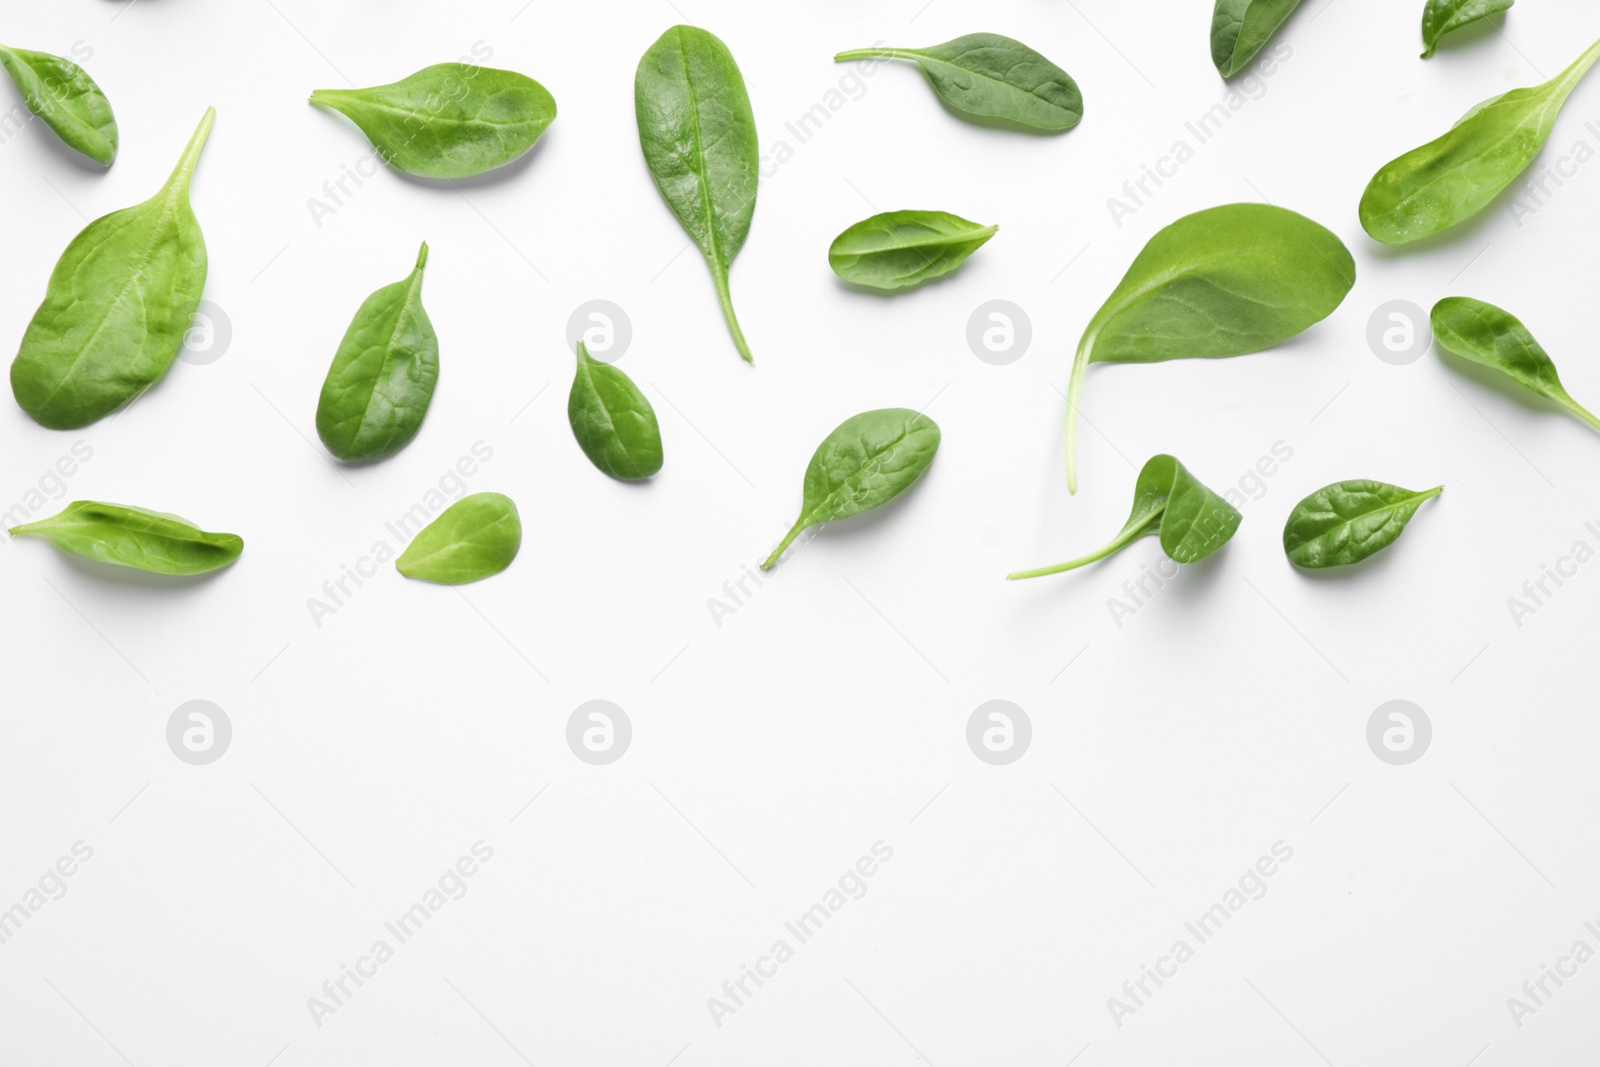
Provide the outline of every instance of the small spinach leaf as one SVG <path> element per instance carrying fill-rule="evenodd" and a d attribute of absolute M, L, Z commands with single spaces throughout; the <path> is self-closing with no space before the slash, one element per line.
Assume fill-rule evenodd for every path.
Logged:
<path fill-rule="evenodd" d="M 1353 564 L 1372 556 L 1397 540 L 1421 504 L 1443 492 L 1442 486 L 1419 493 L 1377 481 L 1357 479 L 1330 484 L 1307 497 L 1295 507 L 1288 518 L 1283 535 L 1284 548 L 1291 562 L 1302 568 L 1316 569 Z"/>
<path fill-rule="evenodd" d="M 111 166 L 118 151 L 118 130 L 110 103 L 100 88 L 82 68 L 68 59 L 46 53 L 0 46 L 0 63 L 16 84 L 29 111 L 44 120 L 68 146 L 104 166 Z"/>
<path fill-rule="evenodd" d="M 1353 286 L 1356 268 L 1349 252 L 1336 235 L 1304 216 L 1266 204 L 1231 204 L 1185 216 L 1153 236 L 1110 297 L 1088 325 L 1078 346 L 1068 390 L 1066 455 L 1069 491 L 1076 492 L 1075 446 L 1077 414 L 1085 369 L 1092 362 L 1144 363 L 1194 357 L 1226 357 L 1262 351 L 1295 336 L 1333 313 Z"/>
<path fill-rule="evenodd" d="M 449 585 L 468 584 L 503 572 L 517 556 L 522 541 L 522 527 L 516 506 L 509 498 L 497 493 L 485 492 L 470 495 L 453 504 L 416 536 L 396 561 L 396 568 L 404 577 Z"/>
<path fill-rule="evenodd" d="M 1425 49 L 1420 58 L 1431 58 L 1435 53 L 1439 40 L 1446 34 L 1492 14 L 1504 11 L 1514 6 L 1515 0 L 1428 0 L 1423 14 L 1422 31 Z"/>
<path fill-rule="evenodd" d="M 577 369 L 569 396 L 568 417 L 576 440 L 591 462 L 601 471 L 620 480 L 638 480 L 652 477 L 663 466 L 663 449 L 656 415 L 650 402 L 623 371 L 591 357 L 582 341 L 577 346 Z"/>
<path fill-rule="evenodd" d="M 829 249 L 829 262 L 835 273 L 848 282 L 885 290 L 907 288 L 944 275 L 954 270 L 997 232 L 998 226 L 983 226 L 942 211 L 904 210 L 879 214 L 851 226 L 836 238 Z"/>
<path fill-rule="evenodd" d="M 1371 236 L 1391 246 L 1408 244 L 1450 229 L 1482 211 L 1528 167 L 1544 145 L 1567 98 L 1600 56 L 1599 40 L 1568 69 L 1547 83 L 1502 94 L 1476 106 L 1444 135 L 1391 161 L 1379 170 L 1364 191 L 1359 209 L 1362 226 Z"/>
<path fill-rule="evenodd" d="M 933 47 L 919 49 L 871 48 L 846 51 L 835 55 L 835 62 L 889 58 L 908 59 L 920 65 L 937 96 L 959 114 L 1006 122 L 1048 132 L 1066 131 L 1080 122 L 1084 107 L 1079 87 L 1067 72 L 1022 42 L 997 34 L 976 32 Z"/>
<path fill-rule="evenodd" d="M 243 551 L 243 540 L 234 534 L 205 532 L 179 517 L 135 507 L 88 501 L 75 501 L 56 516 L 10 529 L 11 536 L 37 536 L 47 538 L 69 553 L 100 562 L 166 575 L 195 575 L 219 569 L 235 561 Z"/>
<path fill-rule="evenodd" d="M 1172 455 L 1154 455 L 1142 468 L 1136 482 L 1135 500 L 1128 520 L 1119 535 L 1101 549 L 1061 564 L 1009 574 L 1008 580 L 1028 579 L 1069 571 L 1110 556 L 1141 537 L 1158 535 L 1163 551 L 1177 564 L 1190 564 L 1211 555 L 1229 541 L 1242 521 L 1242 515 L 1220 496 L 1202 484 Z"/>
<path fill-rule="evenodd" d="M 1256 56 L 1279 27 L 1296 9 L 1301 0 L 1216 0 L 1210 35 L 1213 62 L 1223 77 L 1228 78 L 1239 72 Z"/>
<path fill-rule="evenodd" d="M 1447 350 L 1469 361 L 1499 371 L 1531 391 L 1552 401 L 1596 430 L 1600 430 L 1600 419 L 1573 400 L 1562 384 L 1553 361 L 1520 320 L 1506 311 L 1486 302 L 1464 297 L 1451 297 L 1438 302 L 1431 312 L 1431 327 L 1437 342 Z"/>
<path fill-rule="evenodd" d="M 431 65 L 395 83 L 366 88 L 313 91 L 310 103 L 343 113 L 367 136 L 385 162 L 399 171 L 436 179 L 463 179 L 509 164 L 529 151 L 557 116 L 556 101 L 542 85 L 521 73 L 454 62 Z"/>
<path fill-rule="evenodd" d="M 729 288 L 729 268 L 748 235 L 757 197 L 759 150 L 754 118 L 743 77 L 727 46 L 710 32 L 681 24 L 666 31 L 643 56 L 637 68 L 635 88 L 636 116 L 642 150 L 653 179 L 665 200 L 707 261 L 729 330 L 742 358 L 754 361 L 734 311 Z"/>
<path fill-rule="evenodd" d="M 761 567 L 770 570 L 799 535 L 809 527 L 865 512 L 887 503 L 914 484 L 932 462 L 941 441 L 940 428 L 924 414 L 906 409 L 880 409 L 859 414 L 845 421 L 824 439 L 813 455 L 804 477 L 802 510 L 799 518 Z"/>
<path fill-rule="evenodd" d="M 353 462 L 373 461 L 394 455 L 412 441 L 420 429 L 431 402 L 439 371 L 438 340 L 420 297 L 428 246 L 423 242 L 413 272 L 405 279 L 375 291 L 359 308 L 334 357 L 320 395 L 316 419 L 317 433 L 329 451 L 342 460 Z"/>
<path fill-rule="evenodd" d="M 204 237 L 190 205 L 190 183 L 216 114 L 209 108 L 168 181 L 152 199 L 93 221 L 69 245 L 53 271 L 45 297 L 29 325 L 9 374 L 17 403 L 38 423 L 56 430 L 87 426 L 130 402 L 159 381 L 175 359 L 198 306 L 208 269 Z"/>

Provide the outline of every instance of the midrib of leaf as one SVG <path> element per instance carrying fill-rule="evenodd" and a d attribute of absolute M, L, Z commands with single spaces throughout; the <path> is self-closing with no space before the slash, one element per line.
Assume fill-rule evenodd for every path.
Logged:
<path fill-rule="evenodd" d="M 361 416 L 358 421 L 356 438 L 368 429 L 372 406 L 372 400 L 378 389 L 378 385 L 399 360 L 395 352 L 397 339 L 412 308 L 418 301 L 422 275 L 421 269 L 416 269 L 408 279 L 407 289 L 395 314 L 388 339 L 384 346 L 377 371 L 363 387 L 364 397 Z"/>
<path fill-rule="evenodd" d="M 684 84 L 690 103 L 689 112 L 693 138 L 695 172 L 699 180 L 699 198 L 710 248 L 704 250 L 720 279 L 725 279 L 728 271 L 728 262 L 724 259 L 717 229 L 714 207 L 711 200 L 709 165 L 703 145 L 699 99 L 689 65 L 686 42 L 680 29 L 677 34 L 677 52 L 682 67 Z"/>
<path fill-rule="evenodd" d="M 489 546 L 486 535 L 505 523 L 510 516 L 503 515 L 464 534 L 455 535 L 446 543 L 435 550 L 413 560 L 409 565 L 414 570 L 421 564 L 440 563 L 448 565 L 456 565 L 454 558 L 457 554 L 473 549 L 487 549 Z"/>
<path fill-rule="evenodd" d="M 1410 506 L 1420 504 L 1441 494 L 1443 486 L 1412 493 L 1394 502 L 1386 502 L 1377 507 L 1349 515 L 1342 514 L 1334 508 L 1330 500 L 1329 512 L 1338 520 L 1334 525 L 1302 542 L 1297 548 L 1303 550 L 1306 546 L 1325 541 L 1343 529 L 1351 528 L 1351 544 L 1365 544 L 1389 528 L 1397 519 L 1401 511 Z M 1356 539 L 1354 527 L 1361 519 L 1380 517 L 1384 522 L 1366 538 Z"/>
<path fill-rule="evenodd" d="M 405 107 L 375 98 L 362 97 L 357 90 L 323 90 L 322 94 L 349 94 L 350 99 L 374 110 L 398 116 L 419 118 L 425 125 L 438 124 L 454 127 L 469 127 L 482 126 L 496 128 L 514 128 L 530 125 L 533 120 L 498 122 L 479 116 L 466 119 L 453 118 Z"/>
<path fill-rule="evenodd" d="M 834 489 L 829 492 L 818 505 L 808 510 L 803 518 L 810 518 L 810 525 L 822 520 L 816 517 L 824 512 L 824 505 L 829 505 L 830 512 L 847 495 L 845 490 L 852 490 L 860 486 L 867 470 L 890 453 L 911 434 L 911 428 L 905 428 L 889 443 L 872 453 L 843 481 Z"/>
<path fill-rule="evenodd" d="M 966 243 L 993 235 L 999 230 L 997 225 L 969 230 L 955 231 L 944 234 L 930 234 L 926 238 L 906 240 L 900 242 L 880 245 L 860 251 L 845 253 L 859 257 L 890 251 L 920 250 L 929 247 L 939 247 Z"/>
<path fill-rule="evenodd" d="M 920 62 L 968 75 L 983 82 L 992 87 L 998 87 L 1007 96 L 1040 103 L 1054 110 L 1071 112 L 1067 108 L 1043 96 L 1031 89 L 1021 88 L 977 70 L 957 64 L 922 51 L 908 50 L 908 54 L 917 58 Z"/>

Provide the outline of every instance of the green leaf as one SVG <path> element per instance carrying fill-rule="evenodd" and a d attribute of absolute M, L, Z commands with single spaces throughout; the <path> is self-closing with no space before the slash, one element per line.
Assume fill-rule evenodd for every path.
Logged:
<path fill-rule="evenodd" d="M 1557 404 L 1595 429 L 1600 430 L 1600 419 L 1573 400 L 1562 384 L 1553 361 L 1520 320 L 1506 311 L 1491 304 L 1471 298 L 1451 297 L 1438 302 L 1431 312 L 1431 327 L 1438 345 L 1464 359 L 1500 372 L 1531 391 Z"/>
<path fill-rule="evenodd" d="M 209 108 L 165 186 L 152 199 L 93 221 L 70 244 L 55 267 L 45 297 L 29 325 L 11 369 L 11 382 L 18 404 L 38 423 L 57 430 L 87 426 L 135 399 L 161 379 L 178 354 L 200 300 L 207 272 L 206 244 L 190 204 L 190 183 L 216 114 Z"/>
<path fill-rule="evenodd" d="M 576 440 L 591 462 L 606 475 L 622 480 L 641 480 L 656 474 L 663 466 L 663 449 L 656 415 L 649 401 L 626 374 L 618 368 L 593 359 L 581 341 L 577 349 L 577 369 L 569 396 L 568 417 Z"/>
<path fill-rule="evenodd" d="M 1182 358 L 1235 356 L 1264 350 L 1295 336 L 1334 312 L 1354 284 L 1356 266 L 1347 249 L 1333 233 L 1302 215 L 1266 204 L 1235 204 L 1213 208 L 1184 217 L 1153 236 L 1115 290 L 1088 325 L 1078 347 L 1068 391 L 1066 452 L 1069 491 L 1076 492 L 1076 420 L 1085 369 L 1092 362 L 1148 363 Z"/>
<path fill-rule="evenodd" d="M 1210 35 L 1213 62 L 1222 76 L 1227 79 L 1242 70 L 1260 51 L 1279 27 L 1296 9 L 1301 0 L 1216 0 Z"/>
<path fill-rule="evenodd" d="M 439 371 L 438 340 L 420 297 L 428 246 L 423 243 L 414 270 L 406 279 L 377 290 L 361 305 L 338 348 L 321 391 L 316 420 L 318 435 L 332 454 L 345 461 L 366 462 L 393 456 L 411 442 L 419 431 L 431 402 Z"/>
<path fill-rule="evenodd" d="M 714 34 L 681 24 L 666 31 L 643 56 L 637 68 L 635 88 L 636 115 L 642 151 L 653 178 L 664 199 L 703 254 L 710 269 L 729 330 L 741 356 L 749 363 L 754 361 L 734 311 L 729 288 L 729 268 L 748 235 L 757 195 L 759 150 L 754 118 L 742 74 L 727 47 Z"/>
<path fill-rule="evenodd" d="M 1424 11 L 1422 23 L 1422 34 L 1426 50 L 1422 53 L 1421 58 L 1431 58 L 1435 53 L 1439 40 L 1446 34 L 1492 14 L 1507 10 L 1514 6 L 1515 0 L 1428 0 Z"/>
<path fill-rule="evenodd" d="M 1542 149 L 1567 98 L 1600 55 L 1599 40 L 1566 71 L 1543 85 L 1511 91 L 1479 104 L 1444 135 L 1391 161 L 1378 171 L 1365 190 L 1359 208 L 1362 225 L 1371 236 L 1389 245 L 1405 245 L 1450 229 L 1482 211 L 1526 169 Z"/>
<path fill-rule="evenodd" d="M 976 32 L 939 45 L 921 49 L 869 48 L 841 52 L 835 56 L 835 62 L 889 58 L 908 59 L 920 65 L 937 96 L 959 114 L 987 120 L 997 120 L 1048 132 L 1062 132 L 1078 124 L 1084 112 L 1081 91 L 1070 75 L 1044 56 L 1019 41 L 996 34 Z"/>
<path fill-rule="evenodd" d="M 1163 454 L 1152 457 L 1139 472 L 1131 514 L 1121 532 L 1103 548 L 1061 564 L 1008 574 L 1008 580 L 1029 579 L 1073 570 L 1108 557 L 1139 538 L 1158 534 L 1162 549 L 1175 563 L 1192 564 L 1214 553 L 1231 539 L 1243 519 L 1239 512 L 1217 494 L 1202 484 L 1175 457 Z"/>
<path fill-rule="evenodd" d="M 869 411 L 846 420 L 825 438 L 812 457 L 805 474 L 801 515 L 785 537 L 761 567 L 770 570 L 794 541 L 806 528 L 868 511 L 889 502 L 916 482 L 932 462 L 941 441 L 941 430 L 930 418 L 912 410 L 895 408 Z"/>
<path fill-rule="evenodd" d="M 1291 511 L 1283 535 L 1284 548 L 1292 564 L 1309 570 L 1353 564 L 1372 556 L 1397 540 L 1422 503 L 1442 493 L 1442 486 L 1419 493 L 1377 481 L 1358 479 L 1331 484 L 1306 497 Z"/>
<path fill-rule="evenodd" d="M 67 552 L 96 561 L 164 575 L 195 575 L 216 570 L 234 562 L 243 551 L 243 539 L 231 534 L 205 532 L 176 516 L 135 507 L 79 500 L 51 518 L 11 528 L 11 536 L 36 536 L 48 539 Z"/>
<path fill-rule="evenodd" d="M 904 210 L 879 214 L 851 226 L 836 238 L 829 249 L 829 262 L 835 273 L 848 282 L 885 290 L 909 288 L 952 272 L 997 232 L 998 226 L 984 226 L 941 211 Z"/>
<path fill-rule="evenodd" d="M 542 85 L 521 73 L 460 63 L 443 63 L 429 66 L 397 82 L 368 88 L 313 91 L 309 102 L 344 114 L 368 137 L 384 161 L 399 171 L 436 179 L 462 179 L 486 172 L 514 161 L 529 151 L 557 116 L 556 101 Z"/>
<path fill-rule="evenodd" d="M 65 58 L 46 53 L 0 46 L 0 63 L 16 85 L 28 110 L 44 120 L 67 145 L 96 162 L 109 167 L 117 156 L 118 130 L 109 100 L 92 78 L 75 63 Z"/>
<path fill-rule="evenodd" d="M 449 585 L 467 584 L 498 574 L 510 566 L 518 553 L 522 538 L 522 527 L 516 505 L 502 494 L 485 492 L 468 496 L 452 505 L 416 536 L 396 561 L 396 568 L 404 577 Z"/>

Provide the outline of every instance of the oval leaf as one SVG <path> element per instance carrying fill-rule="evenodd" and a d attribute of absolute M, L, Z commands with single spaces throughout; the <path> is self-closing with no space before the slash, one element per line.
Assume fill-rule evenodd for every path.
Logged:
<path fill-rule="evenodd" d="M 338 348 L 321 391 L 316 420 L 318 435 L 330 452 L 342 460 L 357 462 L 377 460 L 396 454 L 415 438 L 427 413 L 435 389 L 439 368 L 438 340 L 420 298 L 428 246 L 422 244 L 414 270 L 406 279 L 377 290 L 362 304 Z"/>
<path fill-rule="evenodd" d="M 710 269 L 729 330 L 741 356 L 749 363 L 754 361 L 734 311 L 729 288 L 729 270 L 749 231 L 757 196 L 759 151 L 754 118 L 742 74 L 727 47 L 714 34 L 681 24 L 666 31 L 645 54 L 637 67 L 635 90 L 636 116 L 642 150 L 652 177 L 666 202 L 703 254 Z"/>
<path fill-rule="evenodd" d="M 858 514 L 883 505 L 913 485 L 933 461 L 941 440 L 940 428 L 928 417 L 912 410 L 895 408 L 869 411 L 848 419 L 827 436 L 815 452 L 805 474 L 801 516 L 761 567 L 769 571 L 803 531 L 811 526 Z"/>
<path fill-rule="evenodd" d="M 56 430 L 87 426 L 135 399 L 162 378 L 177 355 L 197 309 L 208 270 L 204 237 L 190 205 L 190 183 L 216 113 L 209 108 L 167 183 L 151 200 L 92 221 L 70 244 L 54 268 L 45 297 L 29 325 L 11 369 L 11 382 L 18 404 L 38 423 Z"/>
<path fill-rule="evenodd" d="M 1435 53 L 1439 40 L 1446 34 L 1495 13 L 1507 10 L 1513 6 L 1516 0 L 1428 0 L 1423 16 L 1422 33 L 1425 46 L 1421 58 L 1431 58 Z"/>
<path fill-rule="evenodd" d="M 1359 207 L 1362 226 L 1372 237 L 1389 245 L 1405 245 L 1450 229 L 1482 211 L 1526 169 L 1543 147 L 1568 96 L 1600 55 L 1598 42 L 1561 75 L 1542 85 L 1509 92 L 1478 105 L 1444 135 L 1391 161 L 1377 172 L 1363 194 Z"/>
<path fill-rule="evenodd" d="M 234 534 L 204 532 L 182 518 L 135 507 L 88 501 L 75 501 L 56 516 L 10 529 L 11 536 L 37 536 L 47 538 L 67 552 L 96 561 L 164 575 L 194 575 L 216 570 L 234 562 L 243 551 L 243 540 Z"/>
<path fill-rule="evenodd" d="M 1296 9 L 1301 0 L 1216 0 L 1210 36 L 1213 62 L 1225 79 L 1239 72 L 1256 56 L 1279 27 Z"/>
<path fill-rule="evenodd" d="M 1464 297 L 1451 297 L 1437 302 L 1431 314 L 1431 328 L 1439 345 L 1465 360 L 1496 370 L 1533 392 L 1554 402 L 1595 429 L 1600 430 L 1600 419 L 1573 400 L 1562 384 L 1553 361 L 1520 320 L 1506 311 L 1486 302 Z"/>
<path fill-rule="evenodd" d="M 1421 504 L 1443 492 L 1440 486 L 1420 493 L 1376 481 L 1358 479 L 1334 483 L 1306 497 L 1292 511 L 1284 529 L 1283 544 L 1290 561 L 1301 568 L 1314 569 L 1353 564 L 1372 556 L 1397 540 Z"/>
<path fill-rule="evenodd" d="M 112 165 L 118 149 L 118 130 L 109 100 L 90 76 L 75 63 L 65 58 L 46 53 L 0 46 L 0 63 L 15 83 L 29 111 L 44 120 L 68 146 L 104 166 Z"/>
<path fill-rule="evenodd" d="M 1123 530 L 1111 542 L 1096 551 L 1061 564 L 1008 574 L 1008 580 L 1028 579 L 1070 571 L 1108 557 L 1139 538 L 1158 534 L 1163 551 L 1175 562 L 1188 565 L 1214 553 L 1232 538 L 1243 518 L 1225 499 L 1202 484 L 1173 456 L 1162 454 L 1148 459 L 1137 478 L 1134 504 Z"/>
<path fill-rule="evenodd" d="M 452 505 L 416 536 L 396 561 L 396 568 L 404 577 L 449 585 L 468 584 L 503 572 L 517 556 L 522 541 L 522 527 L 516 506 L 507 496 L 486 492 L 468 496 Z"/>
<path fill-rule="evenodd" d="M 309 102 L 343 113 L 363 131 L 386 163 L 400 171 L 436 179 L 462 179 L 486 172 L 514 161 L 529 151 L 557 116 L 556 101 L 540 83 L 517 72 L 452 62 L 431 65 L 395 83 L 359 89 L 314 91 Z"/>
<path fill-rule="evenodd" d="M 939 99 L 962 115 L 1010 123 L 1047 132 L 1065 131 L 1078 124 L 1084 111 L 1080 88 L 1067 72 L 1022 42 L 998 34 L 975 33 L 932 47 L 917 49 L 860 49 L 838 53 L 836 61 L 894 58 L 910 60 L 920 65 Z"/>
<path fill-rule="evenodd" d="M 878 214 L 846 229 L 831 245 L 828 258 L 833 271 L 848 282 L 884 290 L 894 290 L 918 285 L 952 272 L 997 232 L 998 226 L 984 226 L 941 211 L 905 210 Z"/>
<path fill-rule="evenodd" d="M 1090 362 L 1149 363 L 1181 358 L 1234 356 L 1264 350 L 1295 336 L 1334 312 L 1355 282 L 1355 262 L 1341 241 L 1324 227 L 1296 213 L 1265 204 L 1231 204 L 1185 216 L 1153 236 L 1100 311 L 1091 319 L 1077 350 L 1067 395 L 1067 462 L 1069 491 L 1076 491 L 1075 445 L 1078 404 L 1085 370 Z"/>
<path fill-rule="evenodd" d="M 576 441 L 593 464 L 607 475 L 622 480 L 641 480 L 656 474 L 663 466 L 663 451 L 657 418 L 647 398 L 622 370 L 591 358 L 582 341 L 577 347 L 577 370 L 569 396 L 568 416 Z"/>

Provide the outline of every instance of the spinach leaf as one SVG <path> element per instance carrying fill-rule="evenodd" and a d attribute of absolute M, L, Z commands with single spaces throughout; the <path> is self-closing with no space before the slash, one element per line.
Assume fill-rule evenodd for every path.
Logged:
<path fill-rule="evenodd" d="M 1447 230 L 1481 212 L 1528 167 L 1544 145 L 1567 98 L 1600 55 L 1599 40 L 1568 69 L 1544 85 L 1510 91 L 1477 105 L 1446 134 L 1391 161 L 1376 173 L 1363 194 L 1359 210 L 1363 228 L 1377 240 L 1393 245 L 1404 245 Z"/>
<path fill-rule="evenodd" d="M 1158 535 L 1162 549 L 1175 563 L 1190 564 L 1211 555 L 1231 539 L 1243 519 L 1240 513 L 1218 495 L 1202 484 L 1174 456 L 1162 454 L 1148 460 L 1137 477 L 1134 503 L 1124 528 L 1111 542 L 1096 551 L 1061 564 L 1007 575 L 1008 580 L 1030 579 L 1072 570 L 1108 557 L 1143 536 Z"/>
<path fill-rule="evenodd" d="M 1431 327 L 1437 342 L 1447 350 L 1471 362 L 1499 371 L 1531 391 L 1552 401 L 1596 430 L 1600 430 L 1600 419 L 1573 400 L 1562 384 L 1553 361 L 1520 320 L 1501 308 L 1472 298 L 1453 297 L 1438 301 L 1431 313 Z"/>
<path fill-rule="evenodd" d="M 1092 362 L 1145 363 L 1192 357 L 1226 357 L 1262 351 L 1296 335 L 1333 313 L 1355 282 L 1355 263 L 1341 241 L 1324 227 L 1296 213 L 1264 204 L 1235 204 L 1208 209 L 1180 219 L 1152 237 L 1115 290 L 1088 325 L 1078 347 L 1068 391 L 1066 456 L 1069 491 L 1076 492 L 1075 444 L 1077 414 L 1085 369 Z"/>
<path fill-rule="evenodd" d="M 748 235 L 757 195 L 759 151 L 753 113 L 740 70 L 723 41 L 706 31 L 681 24 L 666 31 L 643 56 L 637 68 L 635 88 L 636 115 L 642 151 L 653 178 L 664 199 L 703 254 L 710 269 L 728 327 L 741 357 L 754 361 L 734 311 L 729 290 L 729 268 Z"/>
<path fill-rule="evenodd" d="M 412 441 L 420 429 L 432 399 L 439 371 L 437 338 L 420 298 L 428 246 L 423 242 L 413 272 L 405 279 L 375 291 L 359 308 L 334 357 L 320 395 L 316 419 L 317 433 L 329 451 L 342 460 L 354 462 L 372 461 L 394 455 Z"/>
<path fill-rule="evenodd" d="M 1279 27 L 1296 9 L 1301 0 L 1216 0 L 1210 35 L 1213 62 L 1223 77 L 1228 78 L 1239 72 L 1256 56 Z"/>
<path fill-rule="evenodd" d="M 54 269 L 43 301 L 29 325 L 11 369 L 11 382 L 18 404 L 38 423 L 57 430 L 87 426 L 133 400 L 160 380 L 175 359 L 198 306 L 208 269 L 204 237 L 190 205 L 190 183 L 216 113 L 209 108 L 168 181 L 154 197 L 136 206 L 109 214 L 91 223 L 71 242 Z"/>
<path fill-rule="evenodd" d="M 878 214 L 848 228 L 833 242 L 829 250 L 829 262 L 835 273 L 848 282 L 885 290 L 907 288 L 944 275 L 954 270 L 997 232 L 998 226 L 983 226 L 942 211 L 904 210 Z"/>
<path fill-rule="evenodd" d="M 812 457 L 804 476 L 802 513 L 785 537 L 761 566 L 764 571 L 773 568 L 796 538 L 810 526 L 855 515 L 883 505 L 910 487 L 931 464 L 941 441 L 941 430 L 930 418 L 918 412 L 899 408 L 868 411 L 846 420 L 825 438 Z"/>
<path fill-rule="evenodd" d="M 1357 479 L 1330 484 L 1307 497 L 1295 507 L 1288 518 L 1283 535 L 1284 548 L 1291 562 L 1302 568 L 1316 569 L 1353 564 L 1372 556 L 1397 540 L 1421 504 L 1443 492 L 1442 486 L 1419 493 L 1377 481 Z"/>
<path fill-rule="evenodd" d="M 117 154 L 118 130 L 110 103 L 100 88 L 82 68 L 68 59 L 46 53 L 0 46 L 0 63 L 15 83 L 28 110 L 45 121 L 68 146 L 104 166 L 110 166 Z"/>
<path fill-rule="evenodd" d="M 838 52 L 834 61 L 892 58 L 911 60 L 920 65 L 936 95 L 957 113 L 982 119 L 1013 123 L 1036 130 L 1060 133 L 1080 123 L 1084 107 L 1079 87 L 1068 73 L 1022 42 L 997 34 L 976 32 L 939 45 L 921 49 L 871 48 Z"/>
<path fill-rule="evenodd" d="M 454 62 L 431 65 L 397 82 L 368 88 L 313 91 L 310 103 L 343 113 L 368 137 L 384 161 L 399 171 L 436 179 L 462 179 L 486 172 L 516 160 L 530 150 L 557 115 L 556 101 L 542 85 L 521 73 Z"/>
<path fill-rule="evenodd" d="M 618 368 L 593 359 L 581 341 L 577 348 L 577 368 L 568 403 L 569 421 L 579 446 L 598 469 L 619 480 L 641 480 L 656 474 L 663 466 L 663 450 L 657 419 L 651 404 L 628 376 Z"/>
<path fill-rule="evenodd" d="M 1435 53 L 1439 40 L 1446 34 L 1492 14 L 1504 11 L 1514 6 L 1515 0 L 1428 0 L 1423 14 L 1422 31 L 1425 49 L 1420 58 L 1431 58 Z"/>
<path fill-rule="evenodd" d="M 180 517 L 135 507 L 88 501 L 76 501 L 51 518 L 11 528 L 10 535 L 45 537 L 67 552 L 96 561 L 166 575 L 195 575 L 219 569 L 235 561 L 243 551 L 243 540 L 234 534 L 204 532 Z"/>
<path fill-rule="evenodd" d="M 509 498 L 497 493 L 484 492 L 465 497 L 448 508 L 416 536 L 396 561 L 396 568 L 404 577 L 449 585 L 468 584 L 503 572 L 517 556 L 522 541 L 522 527 L 516 506 Z"/>

